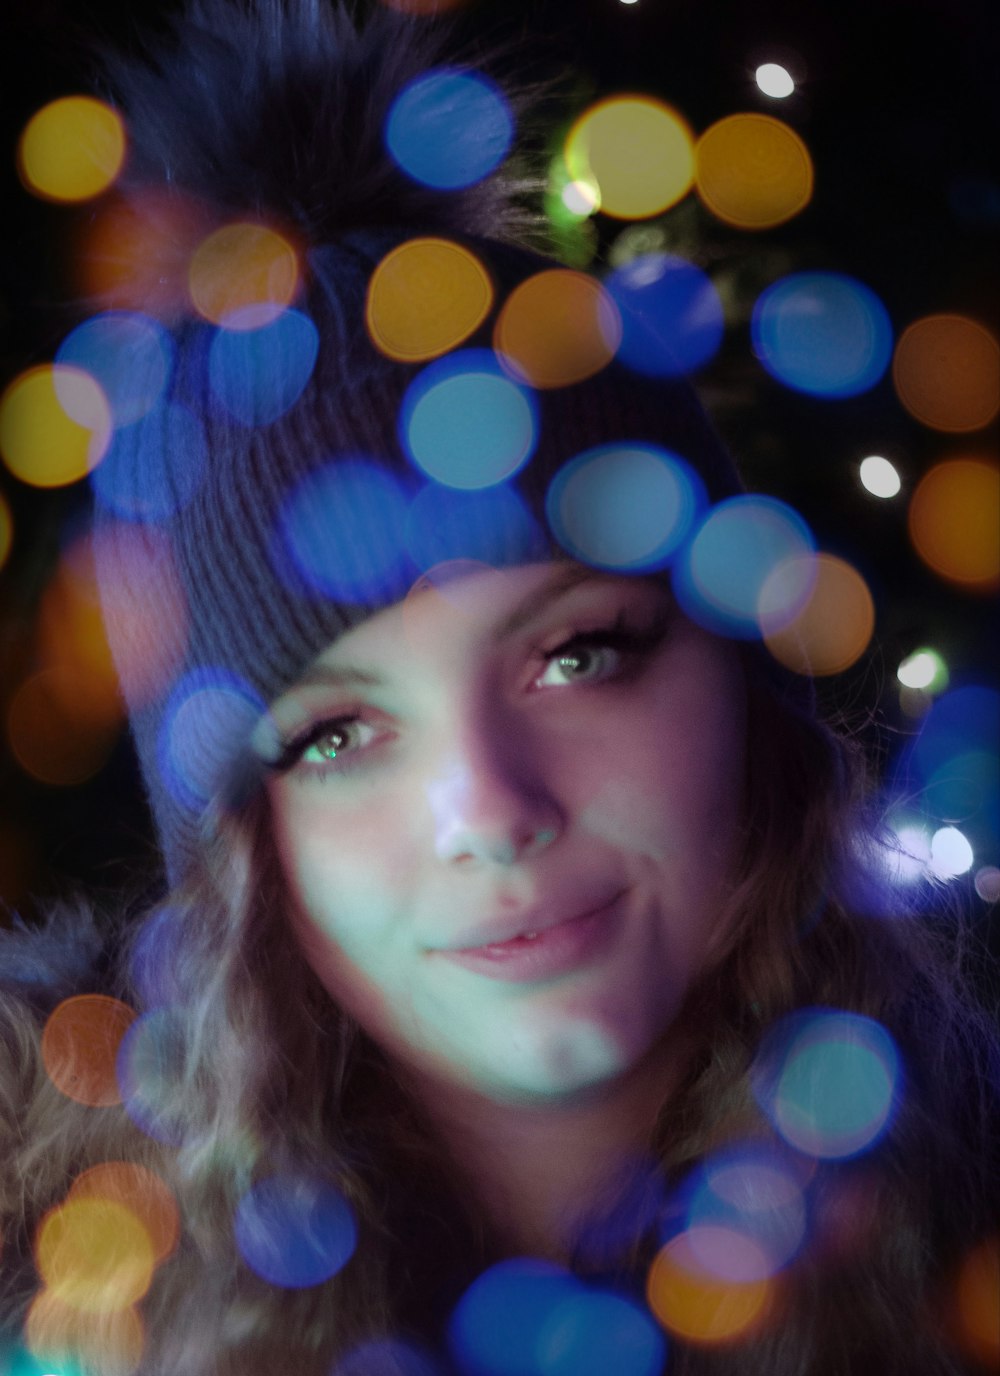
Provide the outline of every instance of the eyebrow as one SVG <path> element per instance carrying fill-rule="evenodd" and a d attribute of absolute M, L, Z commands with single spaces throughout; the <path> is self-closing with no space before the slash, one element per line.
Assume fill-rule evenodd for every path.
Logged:
<path fill-rule="evenodd" d="M 582 584 L 592 582 L 609 583 L 619 581 L 619 577 L 611 572 L 573 563 L 560 566 L 541 586 L 532 590 L 496 627 L 493 638 L 499 643 L 522 631 L 545 612 L 552 603 Z M 316 662 L 304 671 L 289 691 L 308 686 L 377 688 L 386 686 L 388 680 L 382 675 L 350 664 L 334 665 Z"/>

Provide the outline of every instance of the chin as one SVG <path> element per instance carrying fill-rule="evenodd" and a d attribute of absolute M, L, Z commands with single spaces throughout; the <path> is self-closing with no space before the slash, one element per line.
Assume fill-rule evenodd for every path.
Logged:
<path fill-rule="evenodd" d="M 506 1102 L 541 1103 L 570 1102 L 591 1097 L 627 1071 L 632 1059 L 618 1042 L 604 1029 L 592 1023 L 580 1021 L 531 1033 L 512 1034 L 503 1055 L 477 1081 L 477 1088 L 489 1097 Z"/>

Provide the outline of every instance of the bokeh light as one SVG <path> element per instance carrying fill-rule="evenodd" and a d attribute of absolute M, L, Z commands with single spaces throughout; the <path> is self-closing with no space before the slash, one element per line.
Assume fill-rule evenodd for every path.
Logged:
<path fill-rule="evenodd" d="M 694 371 L 714 357 L 722 342 L 725 322 L 721 303 L 712 281 L 701 270 L 674 254 L 645 253 L 614 269 L 604 284 L 621 317 L 622 337 L 618 349 L 620 360 L 637 372 L 653 376 L 674 376 Z"/>
<path fill-rule="evenodd" d="M 204 239 L 192 255 L 189 270 L 189 288 L 192 305 L 205 319 L 232 329 L 257 329 L 275 319 L 294 300 L 299 284 L 300 269 L 297 251 L 287 238 L 265 225 L 243 222 L 222 226 Z"/>
<path fill-rule="evenodd" d="M 871 455 L 863 459 L 859 467 L 860 480 L 865 489 L 873 495 L 883 499 L 888 499 L 898 494 L 901 489 L 901 482 L 898 472 L 893 464 L 883 456 Z"/>
<path fill-rule="evenodd" d="M 404 544 L 416 568 L 424 572 L 450 561 L 473 561 L 480 564 L 506 566 L 543 560 L 550 556 L 547 541 L 536 520 L 516 491 L 505 485 L 478 491 L 464 491 L 431 483 L 422 489 L 411 502 L 406 519 Z"/>
<path fill-rule="evenodd" d="M 495 325 L 494 344 L 501 359 L 517 379 L 539 389 L 565 386 L 593 376 L 610 362 L 621 340 L 622 326 L 618 311 L 608 292 L 595 279 L 583 273 L 557 268 L 537 273 L 519 284 L 506 300 Z"/>
<path fill-rule="evenodd" d="M 14 526 L 13 517 L 10 506 L 4 494 L 0 491 L 0 571 L 4 566 L 10 554 L 14 536 Z"/>
<path fill-rule="evenodd" d="M 95 707 L 102 694 L 106 696 L 107 720 L 114 725 L 120 716 L 117 700 L 117 680 L 101 611 L 90 536 L 84 535 L 67 546 L 44 591 L 36 620 L 36 650 L 40 667 L 68 669 L 95 698 Z M 71 716 L 76 715 L 75 695 L 78 689 L 74 687 L 66 693 L 66 707 Z M 63 679 L 49 679 L 50 690 L 56 690 Z"/>
<path fill-rule="evenodd" d="M 201 668 L 186 674 L 174 687 L 163 711 L 157 742 L 157 762 L 161 781 L 176 802 L 183 807 L 200 813 L 217 792 L 233 761 L 239 758 L 255 723 L 264 714 L 265 706 L 252 689 L 236 676 L 226 671 Z"/>
<path fill-rule="evenodd" d="M 457 352 L 430 364 L 411 382 L 402 404 L 399 421 L 402 444 L 418 468 L 441 484 L 464 490 L 488 488 L 511 477 L 522 467 L 534 450 L 537 439 L 537 406 L 530 392 L 507 376 L 491 350 L 476 349 Z"/>
<path fill-rule="evenodd" d="M 839 398 L 857 395 L 874 387 L 888 367 L 892 346 L 892 328 L 884 306 L 870 289 L 848 276 L 827 272 L 807 272 L 788 275 L 765 290 L 753 307 L 751 328 L 754 350 L 765 369 L 783 385 L 820 397 Z"/>
<path fill-rule="evenodd" d="M 23 482 L 41 488 L 60 487 L 80 480 L 100 462 L 111 438 L 112 422 L 109 404 L 96 380 L 84 370 L 57 365 L 38 365 L 19 375 L 0 396 L 0 454 L 10 471 Z"/>
<path fill-rule="evenodd" d="M 579 1293 L 563 1299 L 552 1312 L 539 1335 L 534 1370 L 541 1376 L 606 1376 L 611 1371 L 617 1376 L 661 1376 L 666 1355 L 666 1342 L 660 1329 L 646 1310 L 625 1296 L 582 1288 Z"/>
<path fill-rule="evenodd" d="M 667 105 L 645 96 L 614 96 L 589 108 L 573 125 L 565 142 L 564 157 L 570 179 L 598 186 L 600 207 L 605 214 L 622 219 L 642 219 L 657 215 L 683 198 L 692 184 L 694 173 L 693 139 L 686 121 Z"/>
<path fill-rule="evenodd" d="M 44 1217 L 36 1235 L 35 1254 L 38 1270 L 49 1291 L 58 1301 L 86 1313 L 109 1313 L 128 1308 L 142 1298 L 150 1285 L 156 1261 L 153 1246 L 143 1222 L 125 1205 L 106 1199 L 71 1197 Z"/>
<path fill-rule="evenodd" d="M 897 669 L 897 680 L 906 687 L 934 692 L 944 691 L 948 684 L 948 670 L 941 656 L 930 647 L 921 647 L 903 659 Z"/>
<path fill-rule="evenodd" d="M 513 120 L 504 97 L 497 87 L 481 73 L 441 67 L 415 78 L 395 99 L 383 130 L 388 151 L 403 171 L 417 181 L 439 189 L 455 189 L 475 184 L 494 170 L 506 157 L 514 136 Z"/>
<path fill-rule="evenodd" d="M 369 335 L 376 347 L 388 357 L 409 363 L 430 360 L 462 344 L 484 321 L 493 303 L 493 287 L 489 274 L 475 255 L 462 245 L 440 238 L 413 238 L 391 250 L 375 268 L 368 286 L 365 318 Z"/>
<path fill-rule="evenodd" d="M 925 824 L 899 817 L 891 823 L 888 843 L 881 856 L 887 878 L 894 884 L 910 885 L 926 877 L 930 856 L 930 832 Z"/>
<path fill-rule="evenodd" d="M 562 1304 L 578 1295 L 581 1285 L 569 1272 L 549 1262 L 525 1258 L 505 1259 L 484 1272 L 467 1288 L 452 1312 L 448 1328 L 448 1343 L 459 1370 L 472 1376 L 544 1376 L 539 1363 L 539 1347 L 547 1327 Z"/>
<path fill-rule="evenodd" d="M 227 327 L 217 330 L 209 351 L 209 381 L 214 396 L 229 413 L 248 426 L 267 425 L 285 413 L 299 397 L 311 378 L 319 348 L 319 336 L 313 321 L 296 310 L 287 309 L 249 328 L 242 328 L 243 313 L 228 318 Z M 255 308 L 250 313 L 256 321 L 260 317 Z"/>
<path fill-rule="evenodd" d="M 931 838 L 929 870 L 935 877 L 946 880 L 965 874 L 972 868 L 975 858 L 972 846 L 966 836 L 957 827 L 949 826 L 937 829 Z"/>
<path fill-rule="evenodd" d="M 152 190 L 130 195 L 128 201 L 116 199 L 98 209 L 82 233 L 74 264 L 79 276 L 79 292 L 109 308 L 140 311 L 169 322 L 191 313 L 188 274 L 191 256 L 212 228 L 204 208 L 172 188 L 169 192 Z"/>
<path fill-rule="evenodd" d="M 675 1236 L 659 1251 L 650 1269 L 647 1282 L 647 1298 L 654 1315 L 669 1332 L 689 1343 L 708 1346 L 724 1346 L 751 1337 L 766 1318 L 774 1296 L 774 1281 L 767 1276 L 743 1282 L 723 1279 L 705 1264 L 702 1258 L 719 1254 L 733 1245 L 733 1236 L 728 1230 L 707 1225 L 700 1225 Z"/>
<path fill-rule="evenodd" d="M 995 1370 L 1000 1364 L 1000 1235 L 993 1235 L 982 1240 L 966 1253 L 955 1277 L 952 1299 L 953 1326 L 956 1337 L 964 1352 L 982 1366 L 983 1371 Z"/>
<path fill-rule="evenodd" d="M 900 402 L 920 422 L 937 430 L 960 433 L 976 430 L 988 424 L 1000 411 L 1000 348 L 995 335 L 974 319 L 954 314 L 939 314 L 922 318 L 908 326 L 900 336 L 893 360 L 893 379 Z"/>
<path fill-rule="evenodd" d="M 404 594 L 412 578 L 404 546 L 409 494 L 381 467 L 360 459 L 343 459 L 312 471 L 291 494 L 280 513 L 274 555 L 279 576 L 293 588 L 304 584 L 310 590 L 348 602 L 390 601 Z"/>
<path fill-rule="evenodd" d="M 783 1017 L 767 1034 L 754 1067 L 753 1083 L 758 1102 L 784 1140 L 796 1150 L 820 1159 L 845 1159 L 870 1149 L 888 1127 L 897 1103 L 901 1070 L 898 1052 L 889 1033 L 877 1022 L 861 1015 L 830 1009 L 813 1009 Z"/>
<path fill-rule="evenodd" d="M 978 897 L 988 904 L 994 904 L 1000 901 L 1000 867 L 993 865 L 985 865 L 976 870 L 974 881 L 974 886 Z"/>
<path fill-rule="evenodd" d="M 103 1107 L 120 1103 L 121 1096 L 116 1077 L 116 1059 L 123 1039 L 136 1017 L 134 1010 L 118 1000 L 99 994 L 83 994 L 62 1001 L 46 1020 L 41 1043 L 42 1060 L 50 1080 L 63 1094 L 79 1103 L 92 1107 Z"/>
<path fill-rule="evenodd" d="M 57 787 L 74 786 L 92 777 L 104 765 L 122 727 L 122 708 L 113 685 L 97 676 L 82 678 L 76 666 L 61 664 L 32 674 L 19 685 L 9 703 L 6 722 L 9 746 L 22 769 L 42 783 Z"/>
<path fill-rule="evenodd" d="M 15 1364 L 9 1376 L 84 1376 L 91 1372 L 100 1372 L 102 1376 L 133 1376 L 140 1366 L 145 1344 L 144 1326 L 137 1307 L 130 1306 L 94 1313 L 81 1310 L 67 1303 L 49 1289 L 41 1289 L 32 1301 L 25 1321 L 24 1334 L 27 1347 L 35 1359 L 30 1368 Z"/>
<path fill-rule="evenodd" d="M 170 1145 L 178 1145 L 183 1137 L 183 1125 L 186 1121 L 184 1077 L 186 1040 L 183 1017 L 174 1007 L 160 1007 L 144 1013 L 136 1019 L 122 1040 L 116 1062 L 116 1073 L 123 1105 L 128 1115 L 140 1130 L 155 1140 Z"/>
<path fill-rule="evenodd" d="M 921 790 L 923 804 L 928 813 L 946 822 L 974 825 L 994 837 L 1000 837 L 1000 781 L 997 761 L 1000 756 L 1000 694 L 994 689 L 970 683 L 947 691 L 935 700 L 922 720 L 920 732 L 900 762 L 908 788 Z"/>
<path fill-rule="evenodd" d="M 711 1155 L 684 1185 L 686 1225 L 690 1250 L 706 1270 L 723 1281 L 752 1282 L 777 1273 L 798 1253 L 805 1239 L 807 1218 L 804 1191 L 804 1173 L 774 1151 L 758 1145 L 737 1145 Z M 716 1245 L 722 1232 L 726 1235 L 721 1249 Z"/>
<path fill-rule="evenodd" d="M 178 402 L 169 401 L 157 406 L 140 420 L 116 431 L 108 452 L 90 479 L 96 498 L 109 511 L 128 520 L 154 522 L 163 521 L 191 500 L 200 487 L 208 467 L 207 448 L 203 424 L 199 417 Z"/>
<path fill-rule="evenodd" d="M 812 196 L 814 176 L 810 154 L 803 140 L 790 126 L 772 116 L 744 112 L 721 119 L 702 134 L 695 147 L 696 170 L 695 187 L 699 198 L 718 219 L 738 229 L 757 230 L 771 228 L 786 222 L 805 208 Z"/>
<path fill-rule="evenodd" d="M 140 1220 L 146 1230 L 152 1249 L 155 1263 L 159 1264 L 172 1254 L 176 1247 L 180 1229 L 178 1209 L 172 1194 L 161 1178 L 150 1169 L 133 1162 L 109 1161 L 89 1168 L 73 1182 L 68 1198 L 106 1200 L 124 1207 Z"/>
<path fill-rule="evenodd" d="M 969 591 L 993 591 L 1000 583 L 1000 467 L 977 458 L 954 458 L 935 465 L 921 480 L 913 494 L 908 511 L 908 523 L 911 540 L 918 554 L 935 573 Z"/>
<path fill-rule="evenodd" d="M 158 697 L 179 671 L 187 642 L 188 618 L 186 598 L 175 563 L 172 542 L 167 534 L 154 526 L 108 521 L 99 526 L 92 538 L 94 562 L 101 571 L 103 608 L 109 624 L 116 626 L 116 671 L 126 698 L 135 708 Z"/>
<path fill-rule="evenodd" d="M 175 909 L 168 903 L 154 910 L 142 924 L 131 948 L 128 966 L 129 975 L 140 1003 L 146 1010 L 183 1002 L 184 997 L 183 980 L 179 978 L 181 929 Z"/>
<path fill-rule="evenodd" d="M 600 208 L 600 192 L 596 184 L 577 179 L 567 182 L 559 195 L 564 206 L 572 215 L 586 218 Z"/>
<path fill-rule="evenodd" d="M 757 86 L 765 94 L 775 99 L 783 99 L 791 95 L 795 89 L 795 83 L 789 72 L 782 65 L 775 63 L 764 63 L 757 67 L 754 75 Z"/>
<path fill-rule="evenodd" d="M 66 96 L 47 104 L 29 120 L 20 138 L 17 153 L 18 170 L 22 181 L 29 191 L 43 198 L 63 202 L 81 202 L 95 197 L 112 185 L 121 170 L 126 150 L 125 130 L 121 118 L 105 103 L 88 96 Z"/>
<path fill-rule="evenodd" d="M 651 445 L 611 444 L 584 451 L 564 466 L 551 482 L 546 499 L 547 522 L 563 548 L 577 560 L 599 567 L 628 571 L 662 568 L 669 563 L 689 533 L 705 503 L 704 485 L 692 469 L 675 455 Z"/>
<path fill-rule="evenodd" d="M 730 498 L 714 506 L 690 542 L 681 551 L 674 577 L 674 593 L 685 614 L 712 631 L 744 638 L 757 638 L 760 634 L 760 609 L 764 588 L 768 587 L 767 615 L 769 626 L 777 631 L 778 626 L 791 620 L 805 605 L 813 586 L 815 571 L 813 538 L 802 518 L 787 505 L 773 498 L 747 495 Z M 772 577 L 779 568 L 784 571 L 780 580 Z"/>
<path fill-rule="evenodd" d="M 357 1241 L 357 1227 L 350 1205 L 332 1185 L 312 1178 L 277 1174 L 257 1182 L 238 1203 L 234 1221 L 234 1234 L 242 1259 L 257 1274 L 273 1285 L 294 1289 L 309 1287 L 323 1282 L 341 1270 L 352 1257 Z"/>
<path fill-rule="evenodd" d="M 788 668 L 805 675 L 826 676 L 841 672 L 860 659 L 870 642 L 875 628 L 875 605 L 863 576 L 845 560 L 829 554 L 820 554 L 803 559 L 790 559 L 778 565 L 766 578 L 759 593 L 758 612 L 764 640 L 772 655 Z M 789 607 L 797 608 L 789 620 Z M 809 588 L 803 601 L 802 588 Z"/>
<path fill-rule="evenodd" d="M 56 363 L 82 370 L 96 379 L 110 407 L 112 422 L 116 427 L 129 424 L 141 418 L 154 406 L 164 391 L 172 364 L 172 344 L 166 332 L 149 317 L 130 312 L 110 312 L 91 318 L 70 333 L 57 350 Z"/>

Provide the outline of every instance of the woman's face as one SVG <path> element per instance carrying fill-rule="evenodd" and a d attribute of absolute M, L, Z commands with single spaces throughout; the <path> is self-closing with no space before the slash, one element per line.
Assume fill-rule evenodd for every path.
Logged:
<path fill-rule="evenodd" d="M 667 1031 L 691 982 L 711 963 L 725 937 L 721 915 L 728 892 L 742 806 L 745 733 L 744 686 L 736 650 L 681 616 L 665 586 L 559 563 L 496 571 L 474 566 L 425 586 L 341 636 L 278 703 L 257 739 L 260 752 L 276 763 L 267 786 L 278 853 L 290 889 L 292 922 L 306 957 L 334 998 L 404 1067 L 504 1099 L 550 1100 L 608 1082 L 634 1066 Z"/>

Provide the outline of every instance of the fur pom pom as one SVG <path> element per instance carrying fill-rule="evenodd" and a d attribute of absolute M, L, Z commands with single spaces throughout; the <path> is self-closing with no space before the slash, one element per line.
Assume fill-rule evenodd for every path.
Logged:
<path fill-rule="evenodd" d="M 471 187 L 441 192 L 410 179 L 387 152 L 382 131 L 395 97 L 417 76 L 448 61 L 449 28 L 378 8 L 359 24 L 339 0 L 194 0 L 175 24 L 171 40 L 149 45 L 143 60 L 113 57 L 105 61 L 104 93 L 123 112 L 129 135 L 129 161 L 121 190 L 125 195 L 161 188 L 189 196 L 218 215 L 248 215 L 293 227 L 311 245 L 326 243 L 356 228 L 406 226 L 537 245 L 541 218 L 525 201 L 539 184 L 512 170 L 515 160 Z M 503 91 L 515 123 L 531 99 L 528 91 Z"/>

